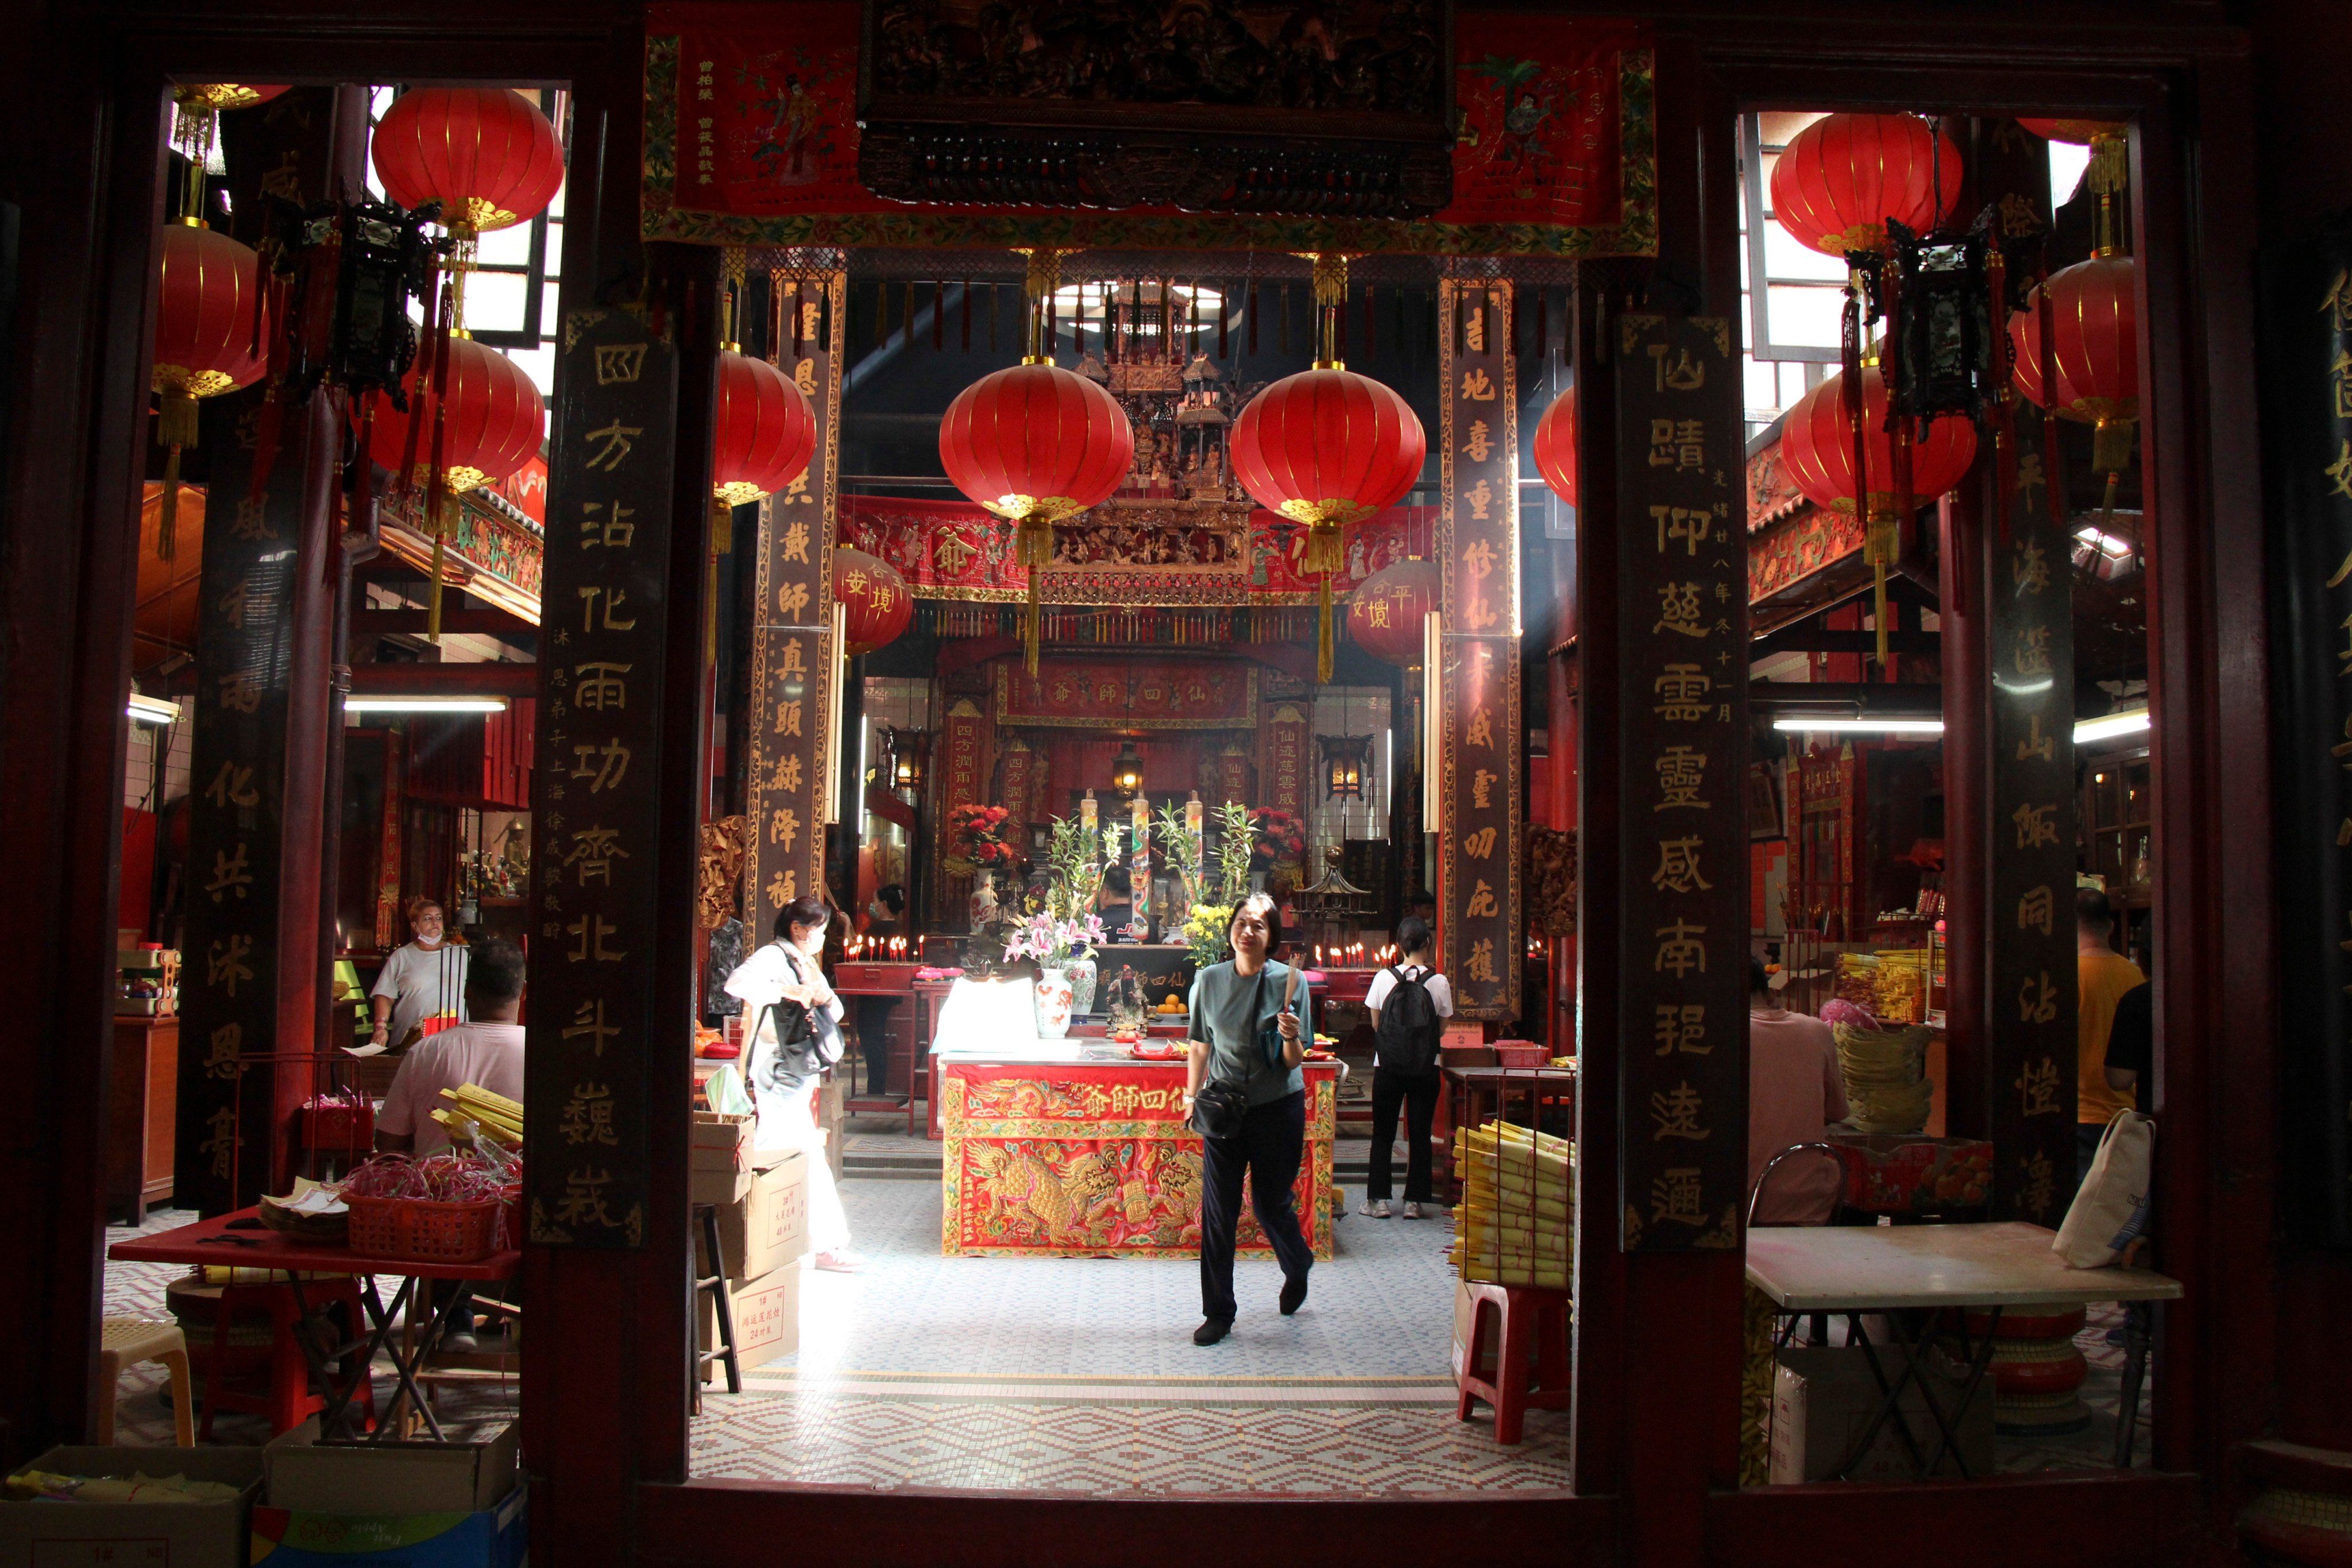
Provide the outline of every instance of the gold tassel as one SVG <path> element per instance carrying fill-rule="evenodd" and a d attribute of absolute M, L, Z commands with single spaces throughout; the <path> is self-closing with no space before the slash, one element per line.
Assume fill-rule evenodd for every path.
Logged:
<path fill-rule="evenodd" d="M 706 610 L 706 664 L 715 665 L 718 658 L 719 592 L 719 563 L 720 556 L 731 551 L 731 509 L 723 499 L 714 497 L 711 515 L 710 545 L 707 554 Z"/>
<path fill-rule="evenodd" d="M 2094 468 L 2105 473 L 2106 480 L 2102 507 L 2102 531 L 2112 531 L 2112 521 L 2122 470 L 2131 463 L 2135 425 L 2130 420 L 2101 419 L 2095 426 L 2092 458 Z"/>
<path fill-rule="evenodd" d="M 443 580 L 447 521 L 446 510 L 446 489 L 436 487 L 428 497 L 432 519 L 433 545 L 428 592 L 426 640 L 437 646 L 441 636 L 444 584 Z"/>
<path fill-rule="evenodd" d="M 1873 518 L 1866 526 L 1866 557 L 1873 569 L 1877 658 L 1883 669 L 1889 657 L 1889 610 L 1887 592 L 1887 568 L 1897 552 L 1897 521 L 1891 518 L 1882 519 Z"/>
<path fill-rule="evenodd" d="M 1327 685 L 1332 680 L 1334 658 L 1334 637 L 1331 574 L 1327 573 L 1320 578 L 1318 649 L 1318 683 Z"/>
<path fill-rule="evenodd" d="M 175 442 L 169 446 L 163 481 L 157 547 L 157 557 L 167 563 L 176 560 L 176 511 L 181 481 L 182 447 Z"/>
<path fill-rule="evenodd" d="M 1021 518 L 1016 531 L 1016 559 L 1028 568 L 1027 589 L 1024 615 L 1024 663 L 1027 672 L 1034 676 L 1038 670 L 1042 636 L 1041 588 L 1043 569 L 1050 563 L 1052 546 L 1051 521 L 1043 514 L 1034 513 Z"/>

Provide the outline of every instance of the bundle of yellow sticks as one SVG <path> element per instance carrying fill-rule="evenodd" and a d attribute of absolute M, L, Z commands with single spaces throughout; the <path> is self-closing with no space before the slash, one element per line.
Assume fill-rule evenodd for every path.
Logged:
<path fill-rule="evenodd" d="M 451 1109 L 436 1108 L 431 1114 L 462 1147 L 478 1132 L 512 1149 L 520 1149 L 523 1142 L 523 1107 L 517 1101 L 471 1083 L 439 1091 L 439 1099 L 450 1102 Z"/>
<path fill-rule="evenodd" d="M 1560 1289 L 1570 1289 L 1574 1236 L 1575 1163 L 1571 1141 L 1506 1123 L 1491 1122 L 1478 1128 L 1455 1130 L 1454 1150 L 1464 1186 L 1450 1259 L 1463 1280 Z"/>

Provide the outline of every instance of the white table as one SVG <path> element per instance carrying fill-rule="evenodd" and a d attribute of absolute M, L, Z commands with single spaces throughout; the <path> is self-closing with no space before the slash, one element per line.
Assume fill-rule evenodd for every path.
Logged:
<path fill-rule="evenodd" d="M 2181 1297 L 2181 1282 L 2149 1269 L 2112 1268 L 2086 1270 L 2069 1268 L 2050 1249 L 2055 1233 L 2021 1221 L 1987 1224 L 1754 1228 L 1747 1237 L 1747 1278 L 1783 1312 L 1846 1314 L 1885 1397 L 1880 1410 L 1851 1451 L 1838 1479 L 1867 1452 L 1885 1421 L 1892 1416 L 1923 1478 L 1932 1475 L 1955 1438 L 1955 1427 L 1926 1381 L 1919 1390 L 1942 1435 L 1933 1453 L 1924 1457 L 1897 1405 L 1905 1386 L 1915 1380 L 1940 1310 L 1963 1310 L 1961 1341 L 1970 1366 L 1952 1415 L 1965 1409 L 1989 1366 L 2000 1315 L 2007 1307 L 2064 1308 L 2109 1301 L 2139 1303 Z M 1903 1374 L 1891 1384 L 1860 1321 L 1861 1313 L 1899 1311 L 1915 1316 Z M 2128 1355 L 2116 1453 L 2119 1466 L 2127 1466 L 2147 1350 L 2146 1314 L 2134 1312 L 2127 1327 Z M 1969 1350 L 1965 1309 L 1987 1310 L 1990 1320 L 1978 1347 Z"/>

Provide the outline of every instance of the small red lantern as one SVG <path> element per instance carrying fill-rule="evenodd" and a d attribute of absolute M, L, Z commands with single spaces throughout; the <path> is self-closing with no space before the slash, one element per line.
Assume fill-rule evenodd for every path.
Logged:
<path fill-rule="evenodd" d="M 835 551 L 833 575 L 835 597 L 845 607 L 846 652 L 853 657 L 871 652 L 894 641 L 905 632 L 911 620 L 912 597 L 900 574 L 886 562 L 860 551 L 841 546 Z"/>
<path fill-rule="evenodd" d="M 266 359 L 254 352 L 267 338 L 257 321 L 260 301 L 257 256 L 252 249 L 189 218 L 165 226 L 161 236 L 157 317 L 152 382 L 161 404 L 156 439 L 168 449 L 162 530 L 158 541 L 158 557 L 167 561 L 176 558 L 176 497 L 182 450 L 198 444 L 197 400 L 253 384 L 266 368 Z"/>
<path fill-rule="evenodd" d="M 2029 299 L 2028 308 L 2012 315 L 2009 327 L 2016 354 L 2015 384 L 2037 406 L 2053 407 L 2043 378 L 2040 293 L 2048 290 L 2052 325 L 2052 359 L 2058 385 L 2055 413 L 2095 426 L 2093 466 L 2114 479 L 2130 461 L 2132 426 L 2138 416 L 2139 392 L 2136 321 L 2136 268 L 2130 256 L 2098 256 L 2053 274 Z"/>
<path fill-rule="evenodd" d="M 1534 438 L 1534 458 L 1540 473 L 1552 490 L 1572 508 L 1578 505 L 1577 458 L 1577 417 L 1574 388 L 1563 392 L 1548 408 L 1539 422 Z"/>
<path fill-rule="evenodd" d="M 1365 579 L 1351 595 L 1347 619 L 1349 637 L 1361 647 L 1381 660 L 1405 668 L 1419 666 L 1423 657 L 1423 616 L 1440 606 L 1440 573 L 1434 563 L 1416 558 L 1395 562 Z"/>
<path fill-rule="evenodd" d="M 1051 559 L 1051 523 L 1101 503 L 1116 490 L 1134 463 L 1134 434 L 1125 413 L 1101 385 L 1055 365 L 1043 355 L 1031 355 L 1021 364 L 993 373 L 963 390 L 951 403 L 940 428 L 939 447 L 947 474 L 961 492 L 993 514 L 1015 522 L 1018 561 L 1028 567 L 1027 664 L 1034 674 L 1038 651 L 1040 574 Z"/>
<path fill-rule="evenodd" d="M 727 507 L 750 504 L 782 490 L 805 471 L 814 453 L 816 433 L 814 416 L 806 396 L 780 368 L 730 348 L 720 354 L 719 399 L 714 440 L 714 495 Z"/>
<path fill-rule="evenodd" d="M 1864 485 L 1856 483 L 1853 422 L 1845 399 L 1844 372 L 1813 387 L 1789 410 L 1783 426 L 1783 457 L 1790 478 L 1810 501 L 1827 510 L 1853 515 Z M 1859 509 L 1865 523 L 1865 558 L 1874 569 L 1880 660 L 1887 658 L 1889 621 L 1885 574 L 1897 555 L 1903 503 L 1895 488 L 1895 441 L 1887 429 L 1888 401 L 1883 373 L 1872 363 L 1863 367 L 1863 439 L 1867 491 Z M 1977 431 L 1969 420 L 1955 414 L 1932 420 L 1926 439 L 1909 442 L 1911 500 L 1916 504 L 1943 494 L 1964 478 L 1977 452 Z"/>
<path fill-rule="evenodd" d="M 1893 218 L 1921 233 L 1931 229 L 1955 211 L 1961 193 L 1962 160 L 1957 142 L 1914 114 L 1840 113 L 1826 116 L 1799 132 L 1775 161 L 1769 186 L 1776 221 L 1793 237 L 1810 248 L 1842 258 L 1854 252 L 1883 252 L 1887 247 L 1886 220 Z"/>
<path fill-rule="evenodd" d="M 419 88 L 395 98 L 374 130 L 372 145 L 373 164 L 389 199 L 409 209 L 436 200 L 443 205 L 443 223 L 462 236 L 506 227 L 535 216 L 551 202 L 563 178 L 563 154 L 554 129 L 536 104 L 509 88 Z"/>

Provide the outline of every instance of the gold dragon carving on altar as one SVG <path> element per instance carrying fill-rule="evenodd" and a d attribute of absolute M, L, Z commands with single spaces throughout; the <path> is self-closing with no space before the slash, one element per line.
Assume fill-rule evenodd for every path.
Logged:
<path fill-rule="evenodd" d="M 1189 1225 L 1197 1223 L 1202 1180 L 1202 1158 L 1197 1152 L 1167 1147 L 1155 1161 L 1139 1152 L 1135 1164 L 1122 1176 L 1097 1148 L 1080 1148 L 1055 1159 L 1045 1152 L 1053 1147 L 982 1143 L 971 1145 L 968 1179 L 982 1199 L 971 1218 L 983 1233 L 1006 1239 L 1033 1225 L 1044 1227 L 1044 1239 L 1055 1244 L 1108 1247 L 1175 1245 Z"/>

